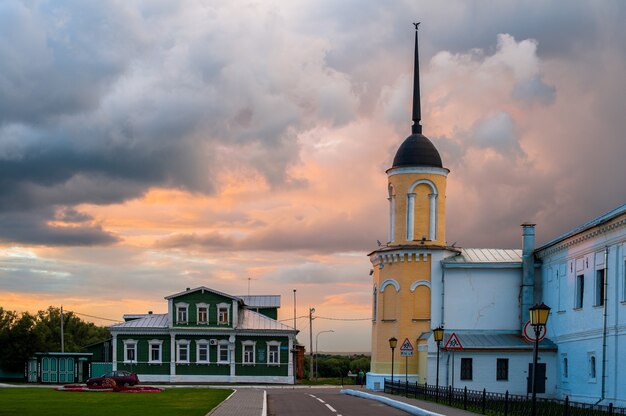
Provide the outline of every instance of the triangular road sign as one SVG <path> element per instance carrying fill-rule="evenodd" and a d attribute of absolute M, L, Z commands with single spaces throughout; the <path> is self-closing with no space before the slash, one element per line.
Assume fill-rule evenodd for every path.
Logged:
<path fill-rule="evenodd" d="M 411 343 L 407 337 L 402 344 L 400 348 L 401 351 L 413 351 L 413 347 Z"/>
<path fill-rule="evenodd" d="M 459 339 L 456 334 L 457 333 L 452 333 L 448 340 L 447 341 L 444 347 L 446 349 L 457 349 L 462 350 L 463 348 L 462 344 L 461 344 Z"/>

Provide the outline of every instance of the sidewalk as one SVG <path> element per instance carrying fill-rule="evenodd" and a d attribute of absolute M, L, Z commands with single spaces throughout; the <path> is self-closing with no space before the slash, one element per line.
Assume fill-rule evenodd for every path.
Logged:
<path fill-rule="evenodd" d="M 246 388 L 242 389 L 237 389 L 224 401 L 210 412 L 206 416 L 266 416 L 267 411 L 266 406 L 266 391 L 264 390 L 251 388 Z"/>

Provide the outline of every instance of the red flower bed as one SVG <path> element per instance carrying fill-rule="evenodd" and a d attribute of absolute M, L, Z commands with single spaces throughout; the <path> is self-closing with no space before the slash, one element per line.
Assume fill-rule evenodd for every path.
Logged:
<path fill-rule="evenodd" d="M 145 393 L 160 392 L 163 390 L 158 388 L 150 386 L 116 386 L 112 387 L 102 386 L 88 386 L 80 384 L 71 384 L 69 385 L 65 385 L 56 389 L 58 391 L 90 392 L 111 392 L 134 393 Z"/>

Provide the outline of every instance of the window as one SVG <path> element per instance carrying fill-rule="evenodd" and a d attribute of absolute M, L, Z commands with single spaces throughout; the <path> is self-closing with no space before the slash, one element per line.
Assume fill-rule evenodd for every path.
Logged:
<path fill-rule="evenodd" d="M 507 359 L 497 359 L 497 364 L 496 379 L 500 381 L 504 381 L 508 380 L 508 376 L 509 360 Z"/>
<path fill-rule="evenodd" d="M 152 340 L 150 341 L 149 342 L 149 363 L 162 363 L 162 345 L 163 341 L 161 340 Z"/>
<path fill-rule="evenodd" d="M 129 340 L 125 340 L 123 341 L 124 345 L 124 362 L 127 363 L 136 363 L 137 361 L 137 341 L 130 339 Z"/>
<path fill-rule="evenodd" d="M 276 342 L 268 342 L 268 355 L 267 364 L 270 365 L 279 365 L 280 363 L 280 353 L 279 355 L 280 347 L 280 343 Z"/>
<path fill-rule="evenodd" d="M 595 299 L 594 306 L 604 306 L 604 296 L 605 274 L 605 269 L 596 270 L 595 289 Z"/>
<path fill-rule="evenodd" d="M 562 375 L 563 379 L 567 379 L 568 377 L 569 370 L 568 367 L 568 361 L 567 354 L 562 354 Z"/>
<path fill-rule="evenodd" d="M 461 358 L 461 369 L 460 380 L 471 380 L 473 379 L 472 374 L 472 358 Z"/>
<path fill-rule="evenodd" d="M 180 340 L 178 341 L 177 342 L 177 362 L 180 363 L 189 363 L 189 341 L 187 340 Z"/>
<path fill-rule="evenodd" d="M 255 364 L 255 343 L 252 341 L 244 341 L 242 342 L 243 348 L 243 364 Z"/>
<path fill-rule="evenodd" d="M 584 285 L 584 275 L 577 275 L 576 278 L 576 291 L 575 308 L 579 309 L 583 307 Z"/>
<path fill-rule="evenodd" d="M 227 341 L 223 341 L 225 342 L 220 342 L 220 344 L 218 344 L 218 363 L 228 363 L 230 362 L 229 351 L 229 346 Z"/>
<path fill-rule="evenodd" d="M 218 306 L 218 324 L 228 324 L 229 322 L 229 309 L 227 304 L 221 304 L 219 305 Z"/>
<path fill-rule="evenodd" d="M 625 303 L 626 301 L 626 259 L 624 260 L 623 269 L 623 283 L 622 281 L 623 293 L 622 299 Z"/>
<path fill-rule="evenodd" d="M 376 321 L 377 317 L 377 289 L 376 285 L 374 285 L 373 290 L 373 303 L 372 320 L 375 321 Z"/>
<path fill-rule="evenodd" d="M 588 354 L 588 377 L 590 382 L 595 382 L 596 380 L 596 360 L 595 353 L 591 352 L 589 353 Z"/>
<path fill-rule="evenodd" d="M 188 321 L 188 306 L 190 306 L 186 303 L 178 303 L 175 305 L 176 309 L 176 322 L 179 323 L 187 323 Z"/>
<path fill-rule="evenodd" d="M 207 324 L 208 322 L 208 305 L 201 303 L 202 304 L 197 304 L 197 322 L 200 324 Z"/>
<path fill-rule="evenodd" d="M 209 361 L 209 345 L 208 341 L 204 340 L 198 340 L 197 343 L 197 362 L 200 363 L 208 363 Z"/>

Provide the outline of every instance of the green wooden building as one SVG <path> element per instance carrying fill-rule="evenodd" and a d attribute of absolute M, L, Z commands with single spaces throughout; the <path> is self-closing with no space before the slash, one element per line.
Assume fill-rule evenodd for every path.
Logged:
<path fill-rule="evenodd" d="M 205 287 L 198 287 L 165 297 L 168 303 L 168 314 L 125 315 L 125 322 L 111 326 L 114 370 L 127 370 L 137 373 L 142 382 L 200 382 L 273 383 L 294 384 L 294 377 L 292 352 L 297 331 L 277 321 L 277 310 L 280 306 L 280 296 L 233 296 Z"/>

